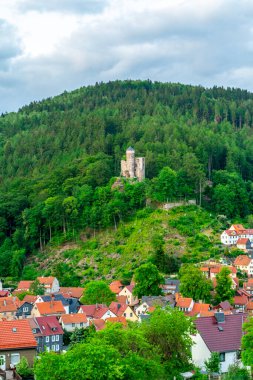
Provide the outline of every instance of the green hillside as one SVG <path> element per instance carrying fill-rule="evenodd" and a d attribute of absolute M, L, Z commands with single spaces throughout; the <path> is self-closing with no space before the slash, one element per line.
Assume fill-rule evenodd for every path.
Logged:
<path fill-rule="evenodd" d="M 86 277 L 85 271 L 101 276 L 113 275 L 112 270 L 115 259 L 129 271 L 139 262 L 147 258 L 151 249 L 149 239 L 145 239 L 145 247 L 139 246 L 142 234 L 138 234 L 138 222 L 156 220 L 159 214 L 139 219 L 138 214 L 144 212 L 147 202 L 156 205 L 172 200 L 195 199 L 212 215 L 224 215 L 229 219 L 242 219 L 252 225 L 253 201 L 253 94 L 243 90 L 218 88 L 206 89 L 202 87 L 146 81 L 116 81 L 87 87 L 25 106 L 16 113 L 4 114 L 0 116 L 0 258 L 1 262 L 0 277 L 11 277 L 15 279 L 28 275 L 31 262 L 42 256 L 42 262 L 50 247 L 61 242 L 77 241 L 77 252 L 72 253 L 75 264 L 81 262 L 76 271 L 78 275 Z M 129 145 L 134 146 L 137 156 L 146 156 L 146 180 L 142 183 L 124 183 L 124 190 L 111 188 L 120 171 L 120 161 Z M 200 241 L 193 242 L 187 240 L 187 250 L 197 246 L 205 252 L 206 238 L 190 237 Z M 127 249 L 121 242 L 125 225 L 135 229 L 128 237 Z M 95 242 L 79 240 L 79 235 L 96 235 Z M 83 253 L 92 250 L 92 258 L 84 260 Z M 170 247 L 177 247 L 180 256 L 181 243 L 175 242 Z M 102 236 L 107 236 L 108 235 L 108 253 Z M 69 259 L 63 253 L 63 263 Z M 91 272 L 99 267 L 99 273 Z"/>

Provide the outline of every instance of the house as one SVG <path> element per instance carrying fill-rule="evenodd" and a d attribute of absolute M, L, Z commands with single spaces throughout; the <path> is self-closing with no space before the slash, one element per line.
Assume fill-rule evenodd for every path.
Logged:
<path fill-rule="evenodd" d="M 20 306 L 20 302 L 18 298 L 16 297 L 4 297 L 0 298 L 0 318 L 5 319 L 11 320 L 15 318 L 17 311 L 18 307 Z"/>
<path fill-rule="evenodd" d="M 204 362 L 210 358 L 212 352 L 218 352 L 220 356 L 221 368 L 222 373 L 227 372 L 229 366 L 239 359 L 238 353 L 239 353 L 241 345 L 241 339 L 243 334 L 242 325 L 246 319 L 246 314 L 234 314 L 226 315 L 222 312 L 216 312 L 214 316 L 197 318 L 194 322 L 197 330 L 196 334 L 192 336 L 193 342 L 196 343 L 192 345 L 192 359 L 195 365 L 204 370 L 205 366 Z"/>
<path fill-rule="evenodd" d="M 132 308 L 128 305 L 126 304 L 122 304 L 115 302 L 111 302 L 109 308 L 115 316 L 116 317 L 125 317 L 126 319 L 127 320 L 134 321 L 134 322 L 138 320 L 138 318 L 136 314 Z"/>
<path fill-rule="evenodd" d="M 126 285 L 118 294 L 121 296 L 126 296 L 127 298 L 127 302 L 130 306 L 134 306 L 134 305 L 138 304 L 138 297 L 134 296 L 133 293 L 134 285 Z"/>
<path fill-rule="evenodd" d="M 48 302 L 41 302 L 35 303 L 31 312 L 31 316 L 34 317 L 51 316 L 55 316 L 59 317 L 64 314 L 66 313 L 63 305 L 61 301 L 50 301 Z"/>
<path fill-rule="evenodd" d="M 178 297 L 178 299 L 176 301 L 176 307 L 180 310 L 185 312 L 189 312 L 192 311 L 194 304 L 194 302 L 192 298 Z"/>
<path fill-rule="evenodd" d="M 67 314 L 71 313 L 70 312 L 69 307 L 69 300 L 65 298 L 62 294 L 55 294 L 50 295 L 46 295 L 38 296 L 37 301 L 36 299 L 35 303 L 44 302 L 61 301 L 63 306 L 64 306 L 65 312 Z"/>
<path fill-rule="evenodd" d="M 106 322 L 104 319 L 94 319 L 90 321 L 90 325 L 94 325 L 94 326 L 97 332 L 98 331 L 99 331 L 105 328 Z"/>
<path fill-rule="evenodd" d="M 216 306 L 213 308 L 217 311 L 219 311 L 228 312 L 233 310 L 233 308 L 229 302 L 227 301 L 223 301 L 221 302 Z"/>
<path fill-rule="evenodd" d="M 17 318 L 22 319 L 26 318 L 31 316 L 31 312 L 33 307 L 33 304 L 26 301 L 21 301 L 20 304 L 21 305 L 17 307 L 16 316 Z"/>
<path fill-rule="evenodd" d="M 243 238 L 243 239 L 247 238 L 251 243 L 253 240 L 253 229 L 246 229 L 240 224 L 236 225 L 233 225 L 228 229 L 222 232 L 221 237 L 221 242 L 225 245 L 229 246 L 230 245 L 236 245 L 239 239 Z"/>
<path fill-rule="evenodd" d="M 61 316 L 59 321 L 61 324 L 63 329 L 69 332 L 73 332 L 76 328 L 85 328 L 89 326 L 89 322 L 85 314 L 86 313 L 78 313 L 76 314 L 69 314 L 63 315 Z"/>
<path fill-rule="evenodd" d="M 38 297 L 38 296 L 26 294 L 23 300 L 23 301 L 28 302 L 32 304 L 34 304 L 36 301 Z"/>
<path fill-rule="evenodd" d="M 112 323 L 119 323 L 123 325 L 123 326 L 127 326 L 127 321 L 125 317 L 121 316 L 119 317 L 112 317 L 108 318 L 105 322 L 107 323 L 105 324 Z"/>
<path fill-rule="evenodd" d="M 54 316 L 43 317 L 31 318 L 28 320 L 34 336 L 37 342 L 37 351 L 38 353 L 46 351 L 51 351 L 58 352 L 62 351 L 63 347 L 63 336 L 64 332 L 56 317 Z"/>
<path fill-rule="evenodd" d="M 241 271 L 247 273 L 248 276 L 252 276 L 253 274 L 253 259 L 246 255 L 240 255 L 235 259 L 234 264 L 234 266 Z"/>
<path fill-rule="evenodd" d="M 163 291 L 164 294 L 174 294 L 179 292 L 179 289 L 180 281 L 178 280 L 167 278 L 165 279 L 165 283 L 161 285 L 161 287 Z"/>
<path fill-rule="evenodd" d="M 115 314 L 107 307 L 101 304 L 97 304 L 93 305 L 81 305 L 79 309 L 78 313 L 84 313 L 87 317 L 90 320 L 97 319 L 101 319 L 105 320 L 110 317 L 116 317 L 116 314 Z"/>
<path fill-rule="evenodd" d="M 80 287 L 60 287 L 59 293 L 60 293 L 66 298 L 75 298 L 79 300 L 82 296 L 84 291 L 84 288 Z"/>
<path fill-rule="evenodd" d="M 210 304 L 200 303 L 194 303 L 192 310 L 188 313 L 187 314 L 187 315 L 191 316 L 202 317 L 200 316 L 205 316 L 209 315 L 210 308 Z"/>
<path fill-rule="evenodd" d="M 175 304 L 175 299 L 173 295 L 168 295 L 170 296 L 143 296 L 141 300 L 140 305 L 136 306 L 135 311 L 138 316 L 142 314 L 145 314 L 150 311 L 150 307 L 158 307 L 156 306 L 164 307 L 168 305 L 169 305 L 174 308 Z"/>
<path fill-rule="evenodd" d="M 248 281 L 243 283 L 243 289 L 249 293 L 251 295 L 253 295 L 253 278 L 249 278 Z"/>
<path fill-rule="evenodd" d="M 251 250 L 251 241 L 247 238 L 239 238 L 237 241 L 236 246 L 238 249 L 248 252 L 246 251 Z"/>
<path fill-rule="evenodd" d="M 0 298 L 5 297 L 9 297 L 10 295 L 10 291 L 8 290 L 0 290 Z"/>
<path fill-rule="evenodd" d="M 12 368 L 16 366 L 20 361 L 23 356 L 28 360 L 29 365 L 32 366 L 34 359 L 36 355 L 36 351 L 37 343 L 34 337 L 29 323 L 27 319 L 23 319 L 25 320 L 0 321 L 0 369 L 4 370 Z"/>
<path fill-rule="evenodd" d="M 111 282 L 109 286 L 111 291 L 116 294 L 118 295 L 124 287 L 124 285 L 120 282 L 122 281 L 117 280 L 115 281 L 112 282 L 112 284 Z"/>
<path fill-rule="evenodd" d="M 31 286 L 32 285 L 34 281 L 30 281 L 22 280 L 24 281 L 20 281 L 17 286 L 16 291 L 17 292 L 28 292 L 30 290 Z"/>
<path fill-rule="evenodd" d="M 241 312 L 245 311 L 247 305 L 249 301 L 247 297 L 244 295 L 235 295 L 234 298 L 234 305 L 235 309 L 239 310 L 237 311 L 243 311 Z"/>
<path fill-rule="evenodd" d="M 38 277 L 37 279 L 40 285 L 41 285 L 45 288 L 44 289 L 45 294 L 50 293 L 55 293 L 59 292 L 60 288 L 59 286 L 59 282 L 56 277 L 55 277 L 49 276 L 51 277 Z"/>

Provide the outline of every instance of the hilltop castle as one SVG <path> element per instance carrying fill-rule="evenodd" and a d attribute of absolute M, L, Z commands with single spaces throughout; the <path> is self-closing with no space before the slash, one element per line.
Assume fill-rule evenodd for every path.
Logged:
<path fill-rule="evenodd" d="M 139 182 L 145 179 L 145 158 L 143 157 L 136 157 L 135 159 L 135 152 L 133 148 L 129 147 L 126 151 L 126 160 L 121 160 L 121 176 L 128 178 L 137 178 Z"/>

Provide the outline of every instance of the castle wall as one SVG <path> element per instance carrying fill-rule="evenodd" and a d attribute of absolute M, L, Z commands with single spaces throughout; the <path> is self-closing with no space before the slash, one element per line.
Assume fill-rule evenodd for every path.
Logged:
<path fill-rule="evenodd" d="M 145 158 L 143 157 L 139 157 L 135 159 L 135 176 L 139 179 L 137 180 L 141 181 L 145 179 Z"/>
<path fill-rule="evenodd" d="M 126 151 L 126 160 L 121 160 L 121 176 L 128 178 L 137 178 L 139 182 L 145 179 L 145 159 L 146 158 L 142 157 L 135 158 L 135 153 L 133 149 L 132 148 Z"/>

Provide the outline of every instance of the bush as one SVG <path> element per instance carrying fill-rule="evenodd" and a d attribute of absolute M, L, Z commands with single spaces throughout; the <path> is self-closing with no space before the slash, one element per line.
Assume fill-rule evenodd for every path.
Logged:
<path fill-rule="evenodd" d="M 22 357 L 19 364 L 16 367 L 17 372 L 24 380 L 27 377 L 33 376 L 33 368 L 29 367 L 28 361 L 26 357 Z"/>

